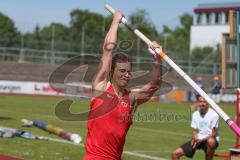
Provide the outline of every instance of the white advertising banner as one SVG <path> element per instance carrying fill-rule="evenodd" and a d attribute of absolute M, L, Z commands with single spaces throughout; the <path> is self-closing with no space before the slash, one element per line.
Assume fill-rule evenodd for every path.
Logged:
<path fill-rule="evenodd" d="M 40 82 L 20 81 L 14 81 L 0 80 L 0 93 L 16 94 L 20 94 L 39 95 L 60 96 L 66 96 L 66 95 L 70 96 L 83 97 L 87 98 L 91 97 L 91 86 L 90 84 L 72 83 L 66 84 L 64 88 L 63 86 L 62 92 L 54 90 L 55 89 L 51 88 L 50 84 L 46 82 Z M 234 94 L 223 94 L 221 97 L 221 102 L 230 102 L 234 103 L 236 100 L 236 95 Z"/>
<path fill-rule="evenodd" d="M 62 93 L 58 92 L 51 88 L 50 84 L 45 82 L 34 82 L 16 81 L 12 81 L 0 80 L 0 93 L 7 93 L 22 94 L 39 95 L 45 95 L 62 96 L 66 94 Z"/>
<path fill-rule="evenodd" d="M 50 84 L 48 83 L 33 82 L 33 93 L 39 95 L 55 95 L 60 96 L 58 95 L 62 96 L 60 95 L 66 95 L 60 92 L 58 92 L 51 88 Z"/>

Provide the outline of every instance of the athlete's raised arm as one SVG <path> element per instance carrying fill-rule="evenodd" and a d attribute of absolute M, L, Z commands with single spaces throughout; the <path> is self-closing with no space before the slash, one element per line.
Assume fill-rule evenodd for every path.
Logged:
<path fill-rule="evenodd" d="M 93 88 L 96 89 L 96 88 L 99 90 L 105 90 L 105 89 L 109 80 L 109 75 L 111 66 L 112 56 L 112 52 L 114 48 L 116 45 L 117 35 L 118 27 L 121 21 L 121 19 L 123 15 L 121 12 L 117 11 L 114 14 L 112 22 L 109 30 L 107 34 L 106 35 L 103 47 L 103 53 L 99 67 L 98 71 L 96 74 L 92 84 L 93 84 Z"/>
<path fill-rule="evenodd" d="M 143 86 L 142 88 L 138 89 L 133 89 L 132 92 L 135 104 L 139 105 L 148 101 L 159 88 L 161 86 L 162 78 L 161 57 L 157 54 L 154 53 L 154 50 L 156 48 L 160 48 L 160 45 L 155 42 L 153 42 L 153 44 L 149 46 L 149 51 L 153 54 L 154 54 L 154 65 L 151 72 L 150 82 Z"/>

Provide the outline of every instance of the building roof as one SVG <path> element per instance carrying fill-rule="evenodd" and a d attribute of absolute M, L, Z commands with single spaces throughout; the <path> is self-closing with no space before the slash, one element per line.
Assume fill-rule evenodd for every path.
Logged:
<path fill-rule="evenodd" d="M 240 11 L 240 2 L 231 2 L 229 3 L 215 3 L 203 4 L 199 4 L 197 8 L 194 9 L 194 13 L 208 13 L 212 12 L 216 13 L 221 12 L 226 12 L 230 10 Z"/>

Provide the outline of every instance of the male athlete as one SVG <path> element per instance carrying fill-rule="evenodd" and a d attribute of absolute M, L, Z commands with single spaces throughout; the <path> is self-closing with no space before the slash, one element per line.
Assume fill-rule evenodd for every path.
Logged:
<path fill-rule="evenodd" d="M 152 72 L 152 77 L 150 77 L 150 82 L 139 89 L 131 90 L 127 86 L 131 78 L 131 64 L 129 56 L 120 52 L 113 55 L 112 51 L 117 38 L 117 31 L 122 17 L 122 13 L 117 11 L 114 15 L 112 23 L 104 41 L 103 52 L 99 69 L 92 83 L 94 97 L 91 102 L 89 118 L 87 124 L 88 131 L 85 144 L 86 154 L 83 160 L 121 160 L 126 135 L 130 126 L 132 123 L 132 116 L 137 106 L 148 101 L 161 84 L 161 59 L 158 55 L 154 54 L 153 50 L 161 47 L 155 42 L 149 46 L 149 50 L 154 56 L 155 63 Z"/>

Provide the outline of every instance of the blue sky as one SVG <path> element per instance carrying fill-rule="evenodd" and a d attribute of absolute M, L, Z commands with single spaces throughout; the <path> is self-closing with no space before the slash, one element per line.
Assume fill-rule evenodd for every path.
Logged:
<path fill-rule="evenodd" d="M 32 31 L 34 27 L 38 24 L 42 27 L 48 25 L 52 22 L 59 22 L 68 25 L 70 20 L 69 14 L 72 10 L 76 8 L 83 9 L 87 9 L 105 15 L 109 14 L 104 8 L 104 4 L 107 3 L 111 4 L 116 9 L 123 11 L 126 16 L 136 10 L 137 8 L 144 9 L 150 14 L 151 19 L 159 31 L 161 31 L 163 24 L 167 25 L 172 28 L 179 25 L 179 16 L 185 13 L 193 13 L 193 9 L 197 7 L 198 4 L 207 3 L 213 3 L 230 2 L 227 0 L 2 0 L 0 4 L 0 11 L 9 16 L 15 23 L 18 29 L 23 32 Z"/>

